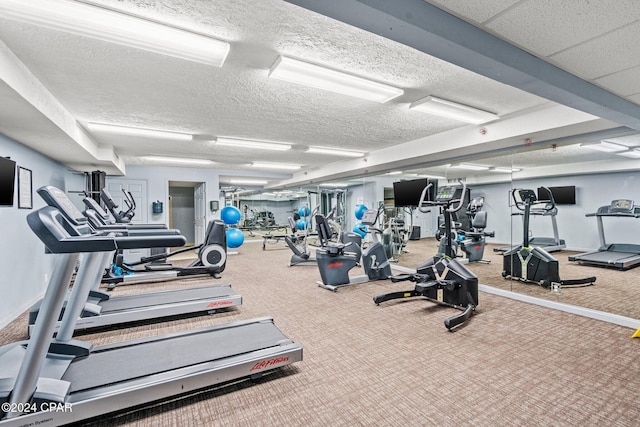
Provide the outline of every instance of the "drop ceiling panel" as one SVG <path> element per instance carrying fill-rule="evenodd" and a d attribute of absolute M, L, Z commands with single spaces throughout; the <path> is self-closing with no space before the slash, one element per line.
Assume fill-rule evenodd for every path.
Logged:
<path fill-rule="evenodd" d="M 640 21 L 634 23 L 558 53 L 549 57 L 551 60 L 561 64 L 563 68 L 579 76 L 589 79 L 594 79 L 623 70 L 631 68 L 640 64 Z"/>
<path fill-rule="evenodd" d="M 537 55 L 545 57 L 561 51 L 607 33 L 619 27 L 630 23 L 640 18 L 640 8 L 635 0 L 602 0 L 595 1 L 583 0 L 561 1 L 553 0 L 538 0 L 534 1 L 524 1 L 487 23 L 486 27 L 502 38 L 510 41 L 526 50 L 536 52 Z"/>
<path fill-rule="evenodd" d="M 623 96 L 627 96 L 631 95 L 640 94 L 640 66 L 636 66 L 636 67 L 615 73 L 609 75 L 595 80 L 597 84 L 606 88 Z"/>
<path fill-rule="evenodd" d="M 424 0 L 428 3 L 430 3 L 457 16 L 464 17 L 468 22 L 483 23 L 497 14 L 521 1 L 522 0 L 493 0 L 479 1 L 457 0 Z"/>

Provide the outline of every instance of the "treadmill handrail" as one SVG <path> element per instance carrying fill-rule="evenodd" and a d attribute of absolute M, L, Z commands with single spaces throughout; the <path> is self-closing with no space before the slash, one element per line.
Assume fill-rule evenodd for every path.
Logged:
<path fill-rule="evenodd" d="M 28 215 L 27 220 L 30 227 L 43 242 L 51 253 L 105 252 L 120 249 L 131 249 L 157 247 L 168 247 L 183 246 L 186 242 L 186 238 L 181 235 L 163 235 L 121 236 L 110 234 L 79 234 L 77 230 L 71 226 L 66 217 L 57 209 L 50 206 L 46 206 Z"/>

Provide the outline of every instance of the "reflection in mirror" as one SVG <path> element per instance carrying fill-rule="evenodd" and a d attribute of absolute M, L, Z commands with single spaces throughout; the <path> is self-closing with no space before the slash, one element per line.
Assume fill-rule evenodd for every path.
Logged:
<path fill-rule="evenodd" d="M 615 200 L 631 200 L 635 205 L 637 183 L 640 178 L 637 161 L 636 148 L 640 149 L 640 138 L 636 134 L 607 137 L 604 145 L 600 139 L 593 141 L 566 141 L 562 144 L 548 144 L 536 147 L 525 147 L 507 155 L 488 158 L 465 159 L 465 163 L 495 167 L 502 162 L 508 162 L 513 171 L 505 181 L 487 177 L 489 172 L 479 172 L 466 178 L 473 195 L 478 192 L 485 196 L 484 208 L 488 216 L 488 226 L 495 231 L 495 237 L 488 247 L 495 246 L 500 252 L 484 252 L 492 261 L 490 266 L 475 265 L 471 268 L 478 274 L 481 283 L 527 295 L 638 319 L 640 312 L 634 305 L 621 303 L 639 297 L 640 289 L 629 264 L 620 263 L 617 269 L 613 259 L 628 250 L 631 257 L 640 259 L 640 234 L 634 226 L 635 214 L 628 208 L 628 216 L 619 211 L 612 215 L 611 206 Z M 544 286 L 519 280 L 506 280 L 500 276 L 506 268 L 503 249 L 522 244 L 526 238 L 530 247 L 539 247 L 557 261 L 558 276 Z M 532 208 L 526 236 L 523 211 L 516 206 L 512 193 L 514 189 L 528 190 L 538 201 L 538 209 Z M 591 259 L 581 259 L 580 255 L 586 252 L 596 252 Z M 447 179 L 452 179 L 457 174 L 454 167 L 447 172 Z M 527 279 L 537 279 L 542 277 L 529 270 Z M 508 263 L 522 263 L 519 257 L 509 259 Z M 596 277 L 595 285 L 590 285 L 589 277 Z M 606 260 L 599 265 L 592 259 Z"/>
<path fill-rule="evenodd" d="M 640 249 L 640 227 L 635 227 L 636 214 L 597 217 L 596 213 L 611 205 L 613 200 L 631 200 L 635 204 L 640 202 L 636 189 L 640 176 L 639 167 L 640 135 L 617 129 L 617 134 L 578 137 L 528 146 L 491 155 L 469 157 L 446 164 L 430 164 L 330 183 L 323 183 L 316 191 L 344 189 L 344 204 L 342 229 L 352 231 L 358 221 L 354 213 L 357 206 L 363 204 L 370 208 L 384 205 L 382 228 L 394 240 L 393 225 L 404 223 L 406 235 L 414 236 L 416 240 L 408 239 L 401 253 L 389 252 L 389 258 L 397 259 L 396 265 L 413 268 L 434 255 L 439 249 L 438 235 L 442 235 L 440 212 L 421 213 L 415 209 L 399 209 L 393 196 L 393 182 L 429 177 L 438 181 L 438 187 L 453 185 L 463 179 L 470 190 L 465 212 L 457 217 L 457 239 L 465 240 L 463 235 L 480 231 L 472 228 L 473 210 L 484 212 L 484 250 L 480 260 L 468 254 L 459 246 L 457 252 L 459 261 L 464 262 L 478 277 L 481 284 L 530 296 L 633 318 L 640 319 L 640 308 L 623 302 L 640 298 L 640 284 L 632 270 L 600 267 L 574 257 L 585 252 L 605 252 L 604 257 L 621 249 Z M 531 247 L 545 247 L 550 256 L 557 260 L 560 280 L 577 279 L 596 276 L 595 285 L 579 287 L 547 286 L 505 278 L 505 251 L 523 243 L 525 230 L 522 212 L 514 203 L 512 193 L 513 189 L 530 189 L 537 199 L 549 200 L 549 191 L 555 203 L 554 209 L 543 209 L 530 215 L 527 236 Z M 599 251 L 611 244 L 616 244 L 612 249 Z M 322 198 L 316 203 L 327 205 Z M 604 236 L 599 231 L 599 222 L 602 226 Z M 546 194 L 540 187 L 550 188 Z"/>

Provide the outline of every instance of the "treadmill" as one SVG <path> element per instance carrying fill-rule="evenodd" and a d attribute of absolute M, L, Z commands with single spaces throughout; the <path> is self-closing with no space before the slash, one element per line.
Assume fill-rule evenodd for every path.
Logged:
<path fill-rule="evenodd" d="M 530 215 L 535 216 L 547 216 L 551 218 L 553 237 L 538 237 L 534 236 L 528 239 L 530 247 L 537 247 L 543 249 L 547 252 L 553 252 L 560 251 L 566 248 L 566 243 L 564 239 L 560 239 L 557 224 L 557 214 L 558 210 L 552 192 L 546 187 L 540 187 L 538 190 L 540 202 L 547 202 L 539 207 L 531 207 L 530 211 Z M 509 245 L 493 248 L 494 252 L 506 252 L 514 249 L 520 245 Z M 511 214 L 523 216 L 524 222 L 524 212 L 521 210 Z M 546 199 L 541 199 L 543 197 Z"/>
<path fill-rule="evenodd" d="M 630 218 L 640 218 L 640 207 L 635 206 L 633 200 L 627 199 L 617 199 L 612 201 L 610 205 L 600 207 L 595 213 L 586 214 L 586 217 L 596 217 L 600 242 L 600 246 L 598 250 L 575 255 L 568 257 L 569 261 L 573 261 L 583 264 L 602 267 L 607 267 L 625 270 L 635 267 L 640 264 L 640 245 L 636 244 L 622 243 L 616 243 L 606 244 L 603 222 L 603 217 Z"/>
<path fill-rule="evenodd" d="M 112 258 L 112 252 L 105 252 L 91 257 L 85 256 L 81 262 L 94 263 L 95 277 L 77 274 L 75 283 L 92 282 L 92 287 L 75 324 L 75 330 L 109 327 L 125 327 L 128 323 L 191 314 L 214 314 L 218 309 L 232 307 L 242 304 L 242 297 L 231 289 L 231 285 L 208 285 L 132 295 L 113 296 L 98 290 L 104 267 L 109 264 Z M 92 233 L 87 223 L 87 219 L 75 206 L 64 192 L 54 186 L 46 186 L 38 189 L 38 193 L 48 205 L 54 207 L 82 234 Z M 120 223 L 116 228 L 110 227 L 102 232 L 120 231 L 132 235 L 177 235 L 175 230 L 141 228 Z M 29 313 L 29 324 L 28 331 L 31 336 L 41 305 L 41 301 L 32 307 Z M 56 331 L 61 323 L 56 321 Z"/>
<path fill-rule="evenodd" d="M 84 234 L 54 207 L 47 206 L 29 214 L 27 220 L 30 227 L 45 245 L 46 251 L 58 256 L 44 299 L 41 312 L 30 340 L 0 347 L 0 404 L 8 402 L 10 406 L 0 405 L 0 426 L 51 425 L 68 424 L 210 388 L 241 379 L 256 379 L 270 371 L 302 360 L 302 346 L 288 339 L 275 325 L 272 318 L 267 317 L 97 347 L 71 339 L 77 315 L 93 284 L 88 282 L 75 285 L 56 338 L 52 338 L 56 320 L 59 314 L 80 253 L 86 253 L 90 257 L 119 249 L 176 246 L 186 243 L 183 235 L 115 236 L 104 233 Z M 91 268 L 93 263 L 82 263 L 78 274 Z"/>

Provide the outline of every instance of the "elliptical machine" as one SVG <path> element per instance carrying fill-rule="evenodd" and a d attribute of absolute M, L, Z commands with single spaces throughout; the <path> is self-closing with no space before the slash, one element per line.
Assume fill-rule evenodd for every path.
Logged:
<path fill-rule="evenodd" d="M 444 320 L 445 327 L 450 330 L 466 322 L 474 311 L 478 304 L 478 279 L 476 275 L 455 259 L 452 245 L 451 232 L 444 235 L 445 247 L 443 253 L 439 253 L 418 266 L 416 273 L 392 276 L 391 280 L 395 282 L 408 280 L 416 283 L 414 289 L 375 296 L 373 300 L 377 305 L 389 300 L 413 297 L 422 297 L 437 304 L 462 310 L 462 312 Z M 434 206 L 442 207 L 445 229 L 450 231 L 452 214 L 460 210 L 464 204 L 464 197 L 454 198 L 457 193 L 450 187 L 441 188 L 433 201 L 427 200 L 427 195 L 432 184 L 429 184 L 422 192 L 417 208 L 422 212 L 429 212 L 429 207 Z M 466 194 L 466 184 L 462 182 L 462 195 Z"/>
<path fill-rule="evenodd" d="M 371 209 L 366 211 L 361 220 L 371 234 L 373 241 L 365 250 L 361 252 L 361 236 L 356 233 L 343 231 L 340 236 L 341 243 L 329 242 L 330 233 L 328 224 L 324 215 L 316 215 L 316 222 L 318 229 L 318 234 L 322 246 L 316 250 L 316 257 L 322 281 L 317 285 L 335 292 L 339 287 L 376 280 L 385 280 L 392 276 L 391 268 L 384 248 L 379 238 L 382 233 L 381 229 L 375 227 L 384 206 L 382 205 L 377 210 Z M 349 271 L 359 263 L 361 253 L 362 264 L 366 274 L 354 277 L 349 277 Z"/>
<path fill-rule="evenodd" d="M 542 248 L 530 246 L 529 235 L 529 228 L 530 214 L 532 206 L 544 204 L 545 208 L 550 205 L 545 201 L 538 201 L 535 191 L 531 189 L 512 189 L 511 194 L 515 207 L 523 212 L 523 243 L 511 250 L 507 251 L 503 254 L 503 268 L 502 277 L 511 278 L 527 283 L 533 283 L 538 284 L 545 288 L 551 288 L 558 293 L 562 287 L 579 287 L 593 285 L 597 277 L 590 277 L 579 279 L 562 280 L 559 276 L 559 261 Z"/>

